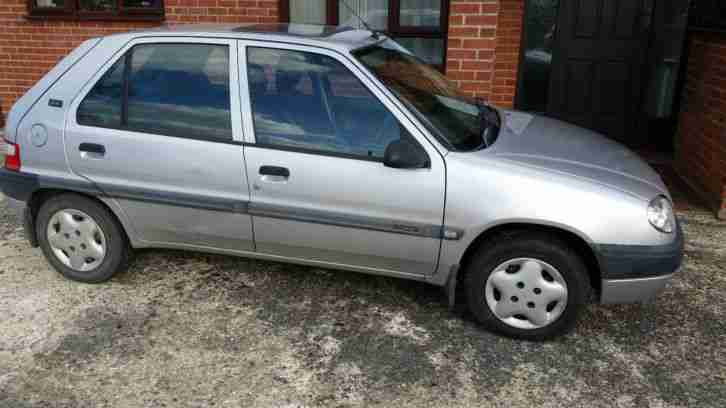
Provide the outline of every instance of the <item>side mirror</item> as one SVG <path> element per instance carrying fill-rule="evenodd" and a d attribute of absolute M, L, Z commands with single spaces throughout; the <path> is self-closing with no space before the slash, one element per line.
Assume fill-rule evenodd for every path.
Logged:
<path fill-rule="evenodd" d="M 400 169 L 417 169 L 429 167 L 429 162 L 427 154 L 419 146 L 412 142 L 404 139 L 399 139 L 391 142 L 385 149 L 383 162 L 385 166 Z"/>

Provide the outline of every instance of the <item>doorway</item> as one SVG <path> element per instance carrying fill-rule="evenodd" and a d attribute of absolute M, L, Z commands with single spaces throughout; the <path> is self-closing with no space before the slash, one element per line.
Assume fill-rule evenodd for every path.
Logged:
<path fill-rule="evenodd" d="M 566 121 L 594 130 L 631 147 L 664 150 L 672 149 L 678 96 L 677 89 L 686 24 L 688 0 L 526 0 L 519 78 L 515 105 L 518 109 L 535 112 Z"/>

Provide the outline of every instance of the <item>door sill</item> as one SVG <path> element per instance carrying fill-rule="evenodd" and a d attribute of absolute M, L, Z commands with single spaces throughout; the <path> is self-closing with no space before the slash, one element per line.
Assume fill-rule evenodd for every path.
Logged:
<path fill-rule="evenodd" d="M 144 241 L 139 241 L 134 248 L 163 249 L 169 249 L 210 253 L 277 262 L 294 264 L 317 267 L 328 269 L 335 269 L 355 272 L 380 276 L 384 276 L 419 281 L 427 281 L 427 276 L 396 271 L 391 270 L 357 266 L 353 265 L 291 257 L 250 251 L 227 249 L 186 244 Z"/>

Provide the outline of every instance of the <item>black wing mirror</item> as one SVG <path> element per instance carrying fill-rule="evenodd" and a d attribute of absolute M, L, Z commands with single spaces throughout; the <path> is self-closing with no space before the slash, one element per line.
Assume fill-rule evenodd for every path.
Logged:
<path fill-rule="evenodd" d="M 400 139 L 391 142 L 386 148 L 384 154 L 384 165 L 388 167 L 402 169 L 415 169 L 426 168 L 430 166 L 427 154 L 420 146 L 410 141 L 404 139 Z"/>

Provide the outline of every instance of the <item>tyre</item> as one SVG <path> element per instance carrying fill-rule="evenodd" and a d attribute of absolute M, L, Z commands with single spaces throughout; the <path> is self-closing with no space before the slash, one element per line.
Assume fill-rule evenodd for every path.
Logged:
<path fill-rule="evenodd" d="M 591 288 L 585 264 L 573 250 L 555 236 L 544 233 L 523 231 L 496 236 L 480 247 L 466 267 L 465 287 L 468 307 L 477 320 L 490 330 L 510 337 L 531 340 L 544 340 L 564 334 L 571 330 L 575 324 L 580 310 L 586 302 Z"/>
<path fill-rule="evenodd" d="M 88 283 L 99 283 L 109 280 L 114 274 L 126 270 L 129 262 L 130 250 L 125 234 L 114 216 L 101 204 L 91 199 L 75 194 L 63 194 L 52 197 L 42 204 L 38 213 L 35 226 L 40 246 L 48 262 L 65 277 L 77 281 Z"/>

